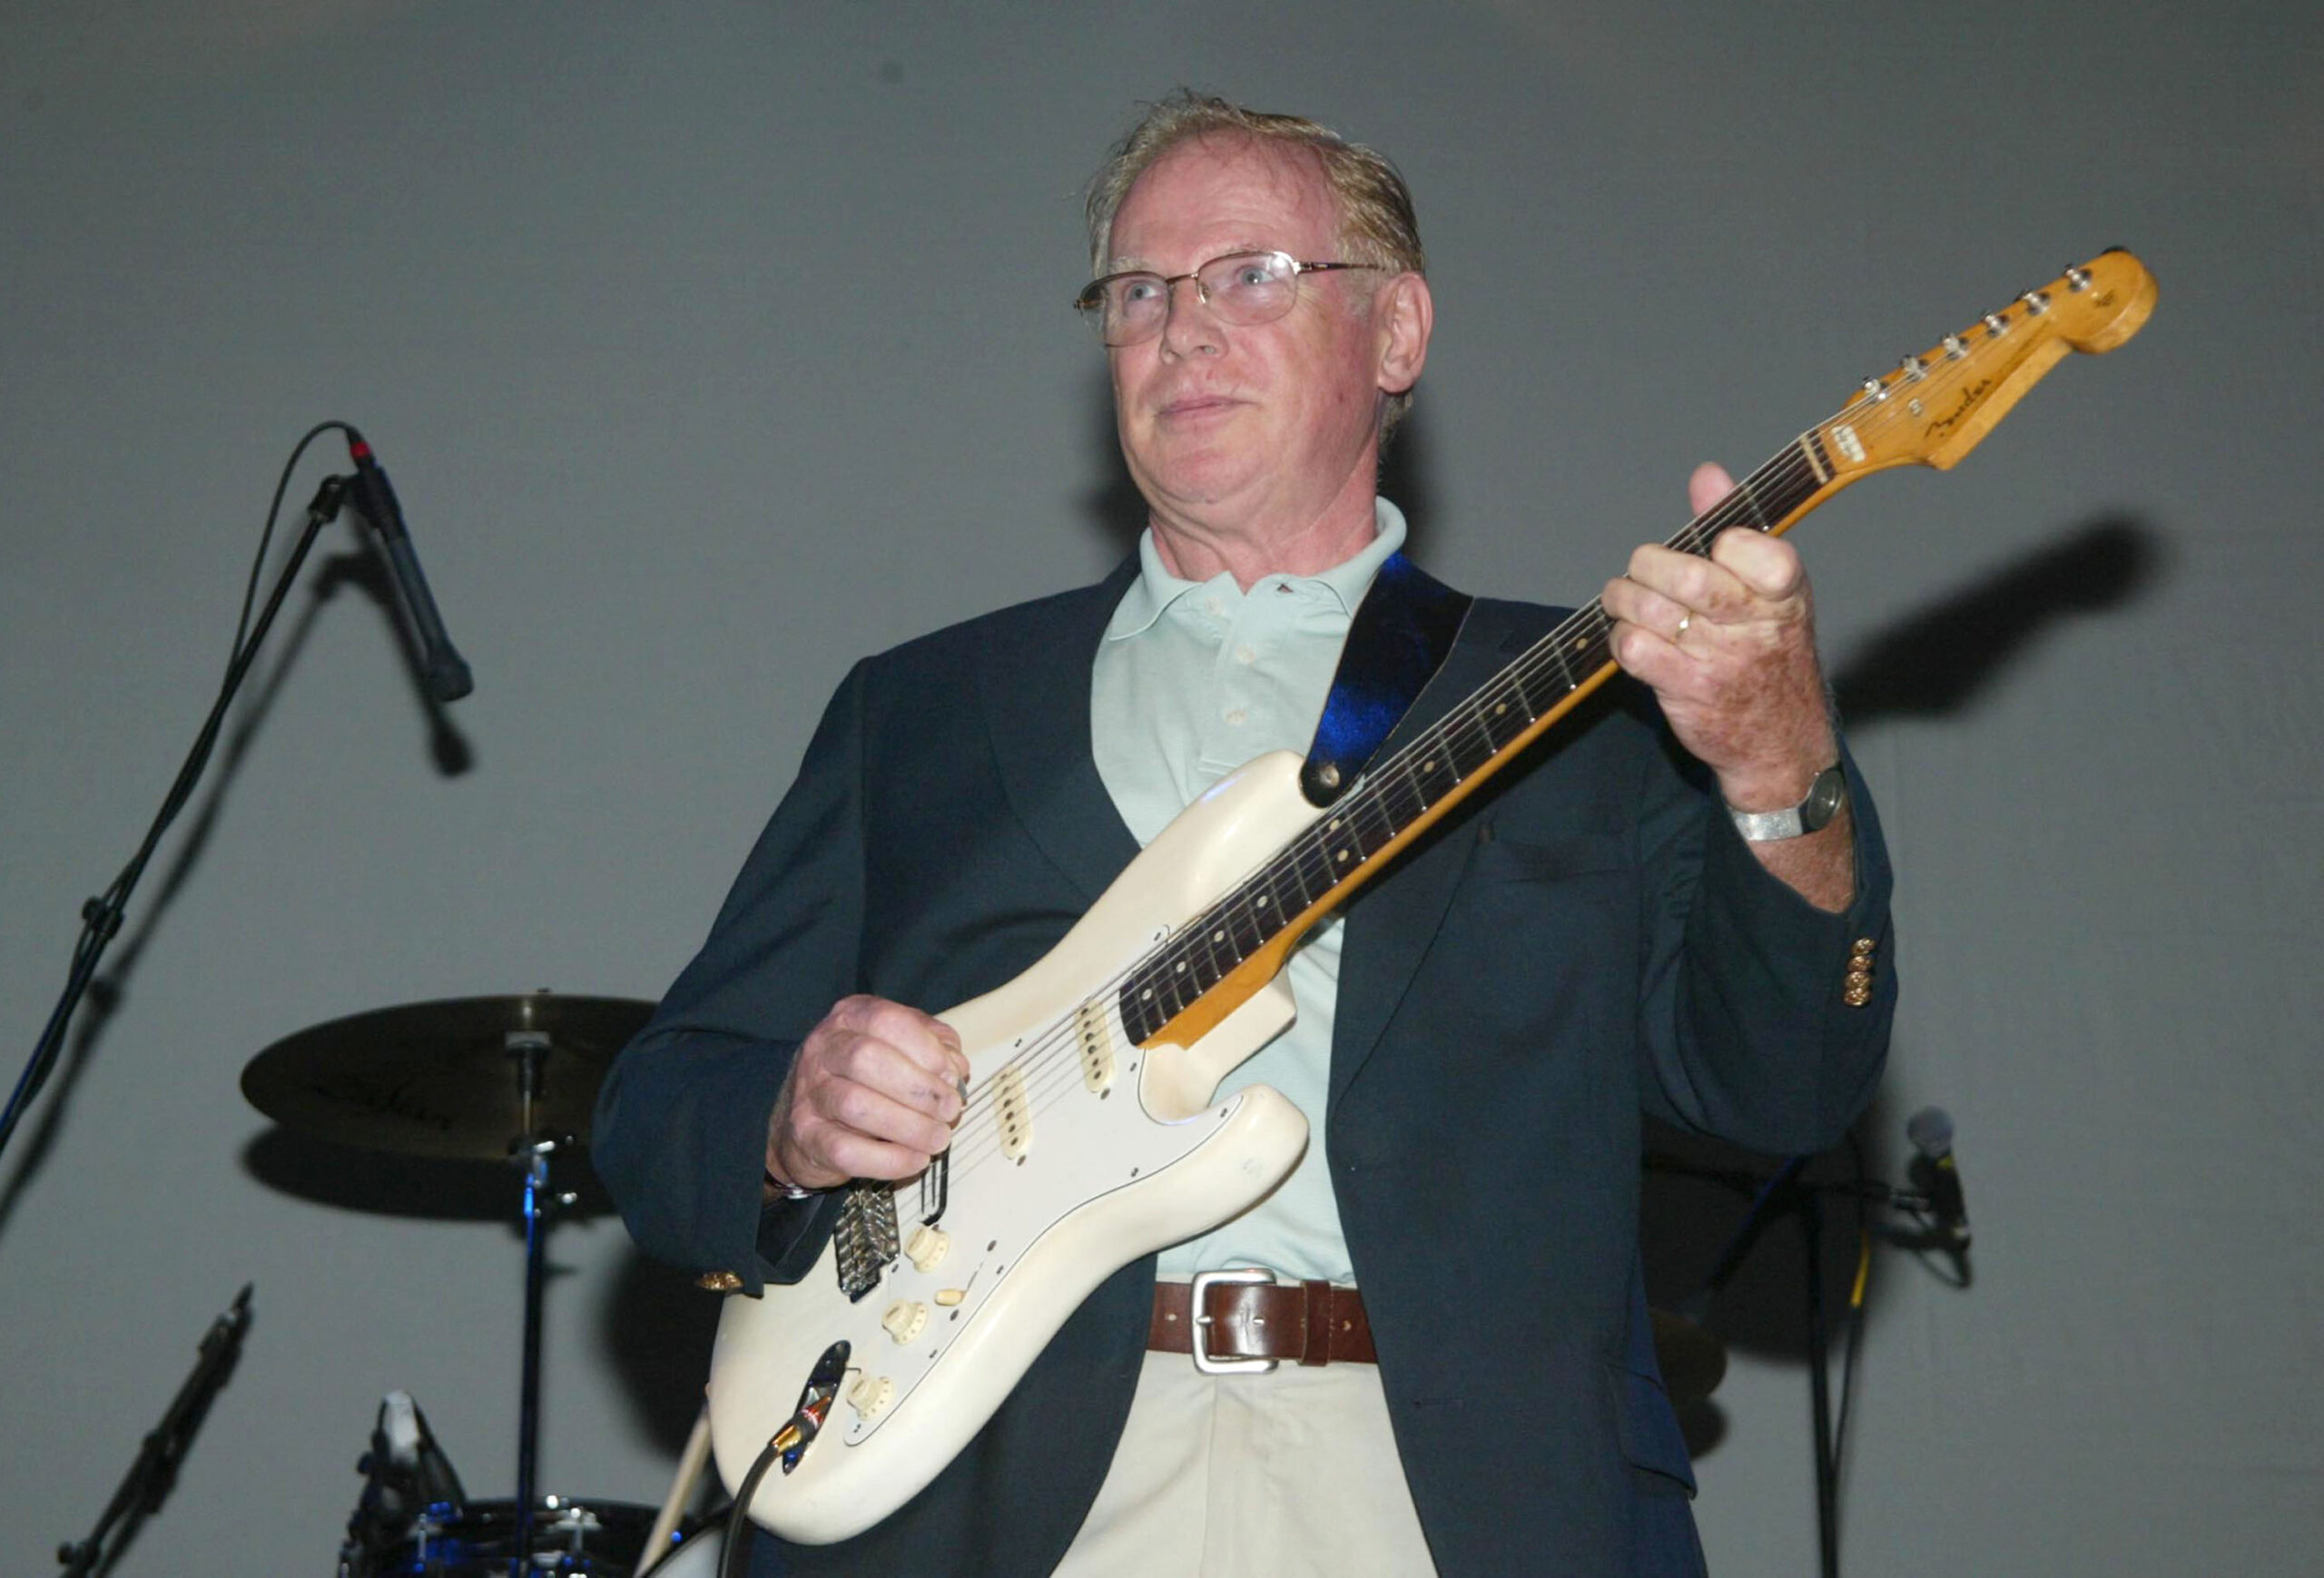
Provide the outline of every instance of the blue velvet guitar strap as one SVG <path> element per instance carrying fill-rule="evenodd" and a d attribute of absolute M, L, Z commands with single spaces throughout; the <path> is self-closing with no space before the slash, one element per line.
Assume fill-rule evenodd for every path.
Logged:
<path fill-rule="evenodd" d="M 1301 774 L 1302 793 L 1318 808 L 1331 804 L 1354 783 L 1444 661 L 1472 600 L 1425 575 L 1399 550 L 1383 562 L 1353 621 L 1317 731 Z"/>

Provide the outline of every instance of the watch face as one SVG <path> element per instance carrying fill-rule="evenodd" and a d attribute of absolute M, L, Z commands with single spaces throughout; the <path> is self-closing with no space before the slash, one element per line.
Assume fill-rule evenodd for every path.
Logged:
<path fill-rule="evenodd" d="M 1818 774 L 1799 811 L 1803 832 L 1817 832 L 1831 822 L 1846 800 L 1846 774 L 1836 765 Z"/>

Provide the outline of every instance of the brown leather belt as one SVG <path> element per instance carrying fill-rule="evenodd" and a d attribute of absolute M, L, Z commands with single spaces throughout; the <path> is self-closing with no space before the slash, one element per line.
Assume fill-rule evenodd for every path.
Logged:
<path fill-rule="evenodd" d="M 1194 1283 L 1157 1281 L 1147 1344 L 1150 1351 L 1195 1355 L 1198 1369 L 1261 1369 L 1281 1360 L 1311 1366 L 1334 1363 L 1377 1363 L 1376 1352 L 1359 1290 L 1317 1280 L 1280 1286 L 1266 1273 L 1206 1273 Z M 1195 1297 L 1196 1285 L 1204 1291 L 1199 1346 Z"/>

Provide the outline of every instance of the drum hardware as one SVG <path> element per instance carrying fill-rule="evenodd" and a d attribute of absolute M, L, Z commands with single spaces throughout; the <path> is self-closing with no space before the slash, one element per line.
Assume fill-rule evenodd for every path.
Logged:
<path fill-rule="evenodd" d="M 403 1545 L 423 1516 L 466 1506 L 467 1495 L 457 1473 L 410 1394 L 399 1390 L 388 1393 L 381 1402 L 367 1453 L 357 1462 L 357 1471 L 365 1476 L 365 1486 L 349 1520 L 338 1569 L 339 1578 L 360 1578 L 381 1570 L 376 1565 Z"/>
<path fill-rule="evenodd" d="M 403 1539 L 367 1565 L 340 1567 L 343 1578 L 507 1578 L 514 1572 L 628 1578 L 638 1572 L 654 1509 L 629 1504 L 551 1496 L 544 1496 L 526 1518 L 516 1502 L 498 1500 L 435 1504 L 422 1510 Z M 520 1556 L 521 1539 L 531 1541 L 529 1554 Z"/>
<path fill-rule="evenodd" d="M 513 1502 L 473 1504 L 426 1536 L 443 1551 L 505 1545 L 494 1560 L 527 1565 L 537 1552 L 578 1553 L 597 1530 L 591 1509 L 537 1494 L 546 1238 L 556 1212 L 577 1197 L 553 1186 L 552 1169 L 558 1156 L 585 1151 L 597 1089 L 617 1051 L 645 1023 L 654 1005 L 630 1000 L 558 996 L 544 991 L 528 995 L 446 1000 L 376 1010 L 310 1027 L 263 1050 L 242 1070 L 242 1092 L 260 1110 L 287 1127 L 326 1140 L 425 1159 L 507 1159 L 523 1173 L 520 1213 L 526 1241 L 517 1486 Z M 645 1518 L 618 1541 L 632 1563 L 643 1550 Z M 422 1566 L 391 1571 L 462 1573 L 461 1566 Z"/>

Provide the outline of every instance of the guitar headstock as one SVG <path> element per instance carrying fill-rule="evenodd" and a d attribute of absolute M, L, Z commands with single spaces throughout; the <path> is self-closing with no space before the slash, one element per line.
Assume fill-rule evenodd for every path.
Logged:
<path fill-rule="evenodd" d="M 1914 463 L 1946 469 L 1966 454 L 2038 380 L 2068 352 L 2103 353 L 2128 340 L 2145 323 L 2155 304 L 2158 286 L 2151 271 L 2131 252 L 2116 248 L 2073 269 L 1901 364 L 1884 377 L 1868 380 L 1847 407 L 1814 430 L 1836 483 L 1875 470 Z"/>

